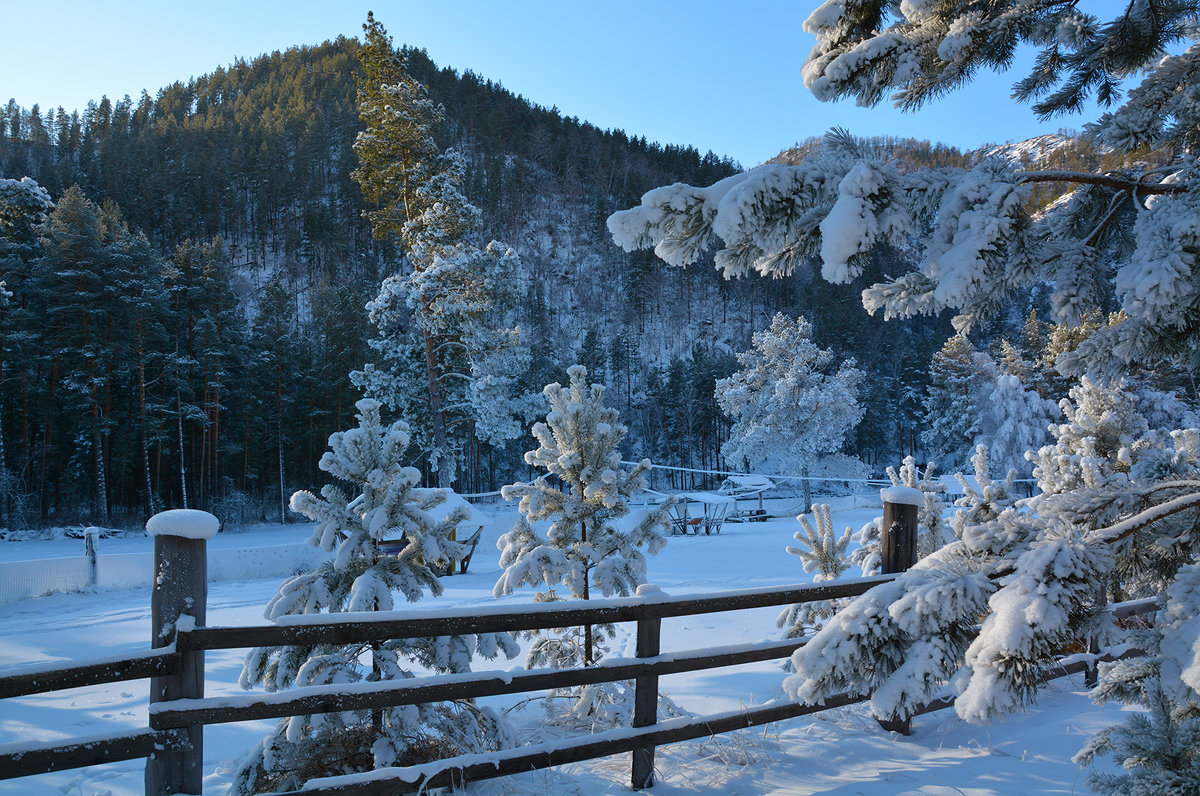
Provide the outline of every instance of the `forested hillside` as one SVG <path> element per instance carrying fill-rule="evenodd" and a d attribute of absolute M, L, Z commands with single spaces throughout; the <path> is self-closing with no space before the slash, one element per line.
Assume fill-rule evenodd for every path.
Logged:
<path fill-rule="evenodd" d="M 229 65 L 138 99 L 98 100 L 81 113 L 9 103 L 0 115 L 0 179 L 33 178 L 54 204 L 43 208 L 27 183 L 9 183 L 0 244 L 0 275 L 13 299 L 0 312 L 0 527 L 77 521 L 132 522 L 160 506 L 202 505 L 234 521 L 282 513 L 281 496 L 324 481 L 316 466 L 330 432 L 349 426 L 358 393 L 347 376 L 373 358 L 364 306 L 399 264 L 397 252 L 372 238 L 355 180 L 357 40 L 341 39 Z M 884 324 L 862 311 L 858 285 L 830 285 L 799 269 L 785 278 L 725 280 L 711 267 L 665 268 L 648 252 L 625 253 L 610 243 L 603 220 L 653 187 L 677 181 L 706 185 L 738 171 L 737 163 L 684 146 L 664 146 L 539 108 L 482 77 L 435 66 L 422 51 L 408 51 L 408 70 L 447 111 L 437 141 L 464 154 L 466 195 L 483 212 L 479 243 L 495 237 L 520 254 L 516 322 L 533 357 L 523 384 L 533 394 L 577 361 L 606 384 L 630 429 L 630 453 L 665 464 L 716 467 L 729 426 L 713 396 L 713 382 L 736 369 L 735 356 L 777 311 L 808 316 L 817 342 L 857 361 L 867 375 L 860 399 L 868 409 L 849 451 L 875 467 L 917 447 L 928 362 L 948 333 L 944 320 Z M 464 491 L 488 490 L 526 474 L 519 455 L 530 443 L 520 438 L 500 447 L 473 441 L 457 484 Z M 869 284 L 902 269 L 903 253 L 881 247 L 861 280 Z M 912 158 L 964 158 L 964 154 L 912 142 Z"/>

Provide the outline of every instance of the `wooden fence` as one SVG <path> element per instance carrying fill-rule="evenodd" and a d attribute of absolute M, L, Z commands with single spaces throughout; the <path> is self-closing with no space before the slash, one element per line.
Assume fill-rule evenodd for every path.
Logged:
<path fill-rule="evenodd" d="M 627 752 L 632 753 L 632 786 L 639 789 L 652 785 L 655 747 L 814 713 L 866 700 L 866 696 L 841 695 L 818 705 L 778 703 L 729 713 L 657 722 L 658 681 L 661 676 L 785 658 L 805 642 L 797 639 L 663 654 L 659 646 L 662 619 L 858 596 L 876 585 L 894 580 L 894 574 L 822 584 L 735 591 L 702 597 L 668 597 L 652 590 L 637 597 L 589 603 L 529 605 L 490 612 L 474 610 L 421 617 L 396 613 L 350 615 L 316 623 L 206 628 L 205 539 L 183 538 L 163 532 L 155 538 L 156 581 L 152 599 L 152 628 L 158 629 L 149 652 L 0 675 L 0 698 L 151 677 L 150 728 L 51 744 L 0 747 L 0 779 L 146 757 L 146 794 L 201 794 L 204 725 L 462 699 L 634 680 L 636 705 L 631 727 L 557 742 L 377 772 L 371 779 L 312 780 L 302 794 L 396 794 L 521 772 Z M 203 699 L 204 651 L 295 644 L 342 644 L 475 633 L 531 630 L 635 621 L 637 658 L 608 660 L 594 666 L 560 671 L 484 672 L 383 682 L 301 688 L 286 692 Z M 884 571 L 899 572 L 914 563 L 916 506 L 889 503 L 885 505 Z M 1119 618 L 1155 610 L 1153 599 L 1111 607 Z M 1047 679 L 1085 671 L 1090 665 L 1081 661 L 1046 673 Z M 915 711 L 916 715 L 950 706 L 953 700 L 941 700 Z M 883 725 L 907 733 L 908 721 Z"/>

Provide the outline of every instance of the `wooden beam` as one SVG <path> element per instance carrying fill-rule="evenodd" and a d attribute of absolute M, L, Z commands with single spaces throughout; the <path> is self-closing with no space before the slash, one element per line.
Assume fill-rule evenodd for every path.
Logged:
<path fill-rule="evenodd" d="M 0 676 L 0 698 L 6 698 L 143 678 L 171 674 L 178 670 L 180 656 L 171 648 L 129 655 L 117 658 L 106 658 L 82 661 L 61 668 L 29 667 Z"/>
<path fill-rule="evenodd" d="M 464 782 L 497 777 L 628 752 L 640 747 L 662 745 L 712 736 L 721 733 L 802 716 L 863 701 L 868 698 L 841 695 L 829 698 L 823 705 L 779 704 L 713 717 L 673 721 L 668 725 L 659 725 L 630 731 L 625 729 L 565 741 L 551 750 L 541 746 L 532 750 L 513 749 L 489 754 L 489 762 L 449 765 L 428 777 L 398 769 L 393 777 L 376 772 L 371 779 L 340 783 L 322 785 L 320 780 L 311 780 L 303 790 L 278 793 L 269 796 L 387 796 L 458 785 Z"/>
<path fill-rule="evenodd" d="M 659 676 L 785 658 L 805 643 L 793 639 L 769 644 L 745 645 L 714 654 L 704 649 L 671 656 L 658 660 L 623 662 L 603 662 L 595 666 L 566 670 L 545 670 L 526 673 L 485 673 L 451 676 L 441 675 L 387 683 L 318 686 L 262 696 L 261 700 L 242 705 L 212 706 L 219 698 L 158 703 L 150 711 L 151 726 L 158 729 L 354 710 L 369 710 L 408 704 L 419 704 L 443 700 L 474 698 Z"/>
<path fill-rule="evenodd" d="M 138 758 L 145 758 L 157 750 L 182 750 L 190 748 L 185 734 L 177 730 L 159 731 L 145 729 L 119 735 L 107 735 L 78 738 L 66 743 L 29 744 L 21 743 L 0 746 L 0 780 Z"/>
<path fill-rule="evenodd" d="M 236 627 L 198 627 L 180 634 L 176 644 L 179 651 L 225 649 L 270 646 L 360 643 L 388 639 L 415 638 L 555 628 L 569 626 L 623 622 L 652 618 L 670 618 L 833 599 L 860 595 L 875 586 L 893 580 L 894 576 L 885 575 L 812 585 L 747 590 L 714 597 L 670 597 L 648 602 L 635 598 L 608 601 L 604 606 L 556 607 L 562 604 L 503 606 L 506 610 L 491 614 L 476 611 L 421 618 L 419 612 L 394 613 L 380 617 L 355 615 L 352 622 L 330 614 L 327 622 L 289 625 L 267 625 Z"/>

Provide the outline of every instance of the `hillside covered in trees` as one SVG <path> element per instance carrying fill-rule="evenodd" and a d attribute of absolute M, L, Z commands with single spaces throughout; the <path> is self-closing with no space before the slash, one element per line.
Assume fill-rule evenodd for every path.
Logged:
<path fill-rule="evenodd" d="M 35 180 L 52 204 L 43 206 L 10 183 L 0 251 L 0 277 L 13 297 L 0 314 L 0 477 L 4 484 L 0 528 L 78 521 L 133 522 L 160 506 L 201 505 L 233 521 L 283 514 L 282 495 L 322 481 L 316 464 L 329 433 L 349 425 L 359 393 L 347 375 L 375 358 L 364 306 L 403 262 L 387 242 L 373 240 L 353 172 L 357 165 L 359 42 L 341 38 L 233 64 L 140 98 L 92 102 L 82 113 L 9 103 L 0 114 L 0 178 Z M 405 52 L 408 70 L 446 110 L 436 141 L 463 154 L 466 197 L 482 211 L 478 243 L 494 238 L 513 248 L 521 261 L 509 314 L 531 356 L 521 384 L 532 394 L 577 362 L 606 384 L 630 429 L 628 453 L 684 467 L 742 467 L 719 454 L 731 426 L 714 397 L 714 383 L 737 369 L 736 356 L 778 311 L 811 321 L 814 340 L 865 371 L 859 397 L 867 412 L 845 450 L 875 469 L 919 448 L 929 360 L 949 333 L 944 318 L 885 324 L 862 311 L 858 285 L 830 285 L 802 268 L 778 279 L 725 279 L 711 267 L 665 268 L 648 252 L 623 253 L 607 236 L 603 221 L 653 187 L 677 181 L 706 185 L 737 172 L 739 164 L 683 146 L 664 146 L 537 107 L 481 76 L 437 67 L 420 50 Z M 485 491 L 527 474 L 519 458 L 527 439 L 496 443 L 473 439 L 455 483 L 461 491 Z M 863 272 L 864 284 L 901 272 L 909 253 L 881 246 Z M 944 147 L 910 142 L 894 145 L 924 163 L 970 157 Z"/>

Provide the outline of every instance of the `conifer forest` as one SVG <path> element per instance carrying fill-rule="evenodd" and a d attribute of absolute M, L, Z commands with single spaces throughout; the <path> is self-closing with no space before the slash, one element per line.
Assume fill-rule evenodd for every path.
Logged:
<path fill-rule="evenodd" d="M 0 114 L 0 178 L 34 180 L 51 205 L 5 193 L 0 273 L 14 299 L 0 314 L 0 426 L 4 527 L 87 521 L 136 524 L 162 506 L 201 506 L 229 519 L 279 518 L 282 495 L 322 480 L 316 465 L 330 433 L 349 425 L 362 390 L 349 376 L 378 358 L 365 308 L 387 276 L 406 267 L 396 242 L 372 236 L 352 145 L 363 126 L 355 99 L 362 68 L 357 40 L 341 39 L 246 60 L 136 99 L 102 97 L 80 113 L 9 103 Z M 607 131 L 528 102 L 480 76 L 436 67 L 419 49 L 403 52 L 409 73 L 446 112 L 433 131 L 438 148 L 454 147 L 463 157 L 463 193 L 481 212 L 474 238 L 501 240 L 520 256 L 506 313 L 529 352 L 518 390 L 534 394 L 578 361 L 608 385 L 631 429 L 629 454 L 684 467 L 724 468 L 721 450 L 731 423 L 714 399 L 714 383 L 737 369 L 736 355 L 777 311 L 809 317 L 817 339 L 869 373 L 861 393 L 870 409 L 846 448 L 873 466 L 914 450 L 923 426 L 924 366 L 948 334 L 945 321 L 886 324 L 863 314 L 853 287 L 828 285 L 804 270 L 780 279 L 726 280 L 710 267 L 666 269 L 648 252 L 623 253 L 609 239 L 604 220 L 655 186 L 680 181 L 705 185 L 736 173 L 739 164 L 686 146 L 661 146 L 620 130 Z M 463 492 L 490 491 L 522 474 L 527 435 L 488 439 L 466 434 L 454 483 Z M 921 142 L 883 142 L 922 162 L 963 155 Z M 869 269 L 884 276 L 902 254 L 881 249 Z"/>

